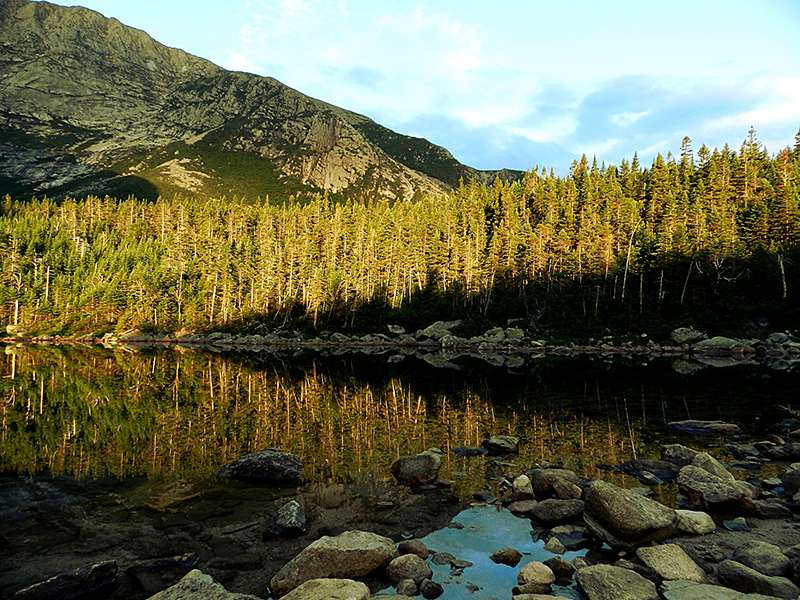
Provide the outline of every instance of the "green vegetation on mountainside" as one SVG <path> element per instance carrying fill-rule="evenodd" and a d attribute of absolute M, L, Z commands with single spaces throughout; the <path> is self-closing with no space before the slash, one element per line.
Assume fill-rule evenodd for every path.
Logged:
<path fill-rule="evenodd" d="M 616 167 L 596 166 L 584 157 L 574 163 L 568 178 L 533 170 L 521 181 L 484 186 L 473 181 L 444 196 L 424 197 L 415 203 L 365 202 L 355 199 L 335 203 L 322 194 L 280 204 L 174 198 L 152 202 L 91 198 L 57 204 L 46 200 L 0 203 L 0 322 L 18 323 L 21 330 L 58 333 L 153 328 L 165 330 L 245 327 L 257 322 L 270 326 L 379 330 L 392 321 L 413 329 L 437 319 L 462 318 L 504 324 L 508 318 L 527 318 L 531 329 L 575 335 L 637 331 L 660 334 L 677 325 L 692 325 L 719 333 L 740 331 L 753 321 L 769 322 L 774 328 L 797 328 L 800 316 L 796 295 L 800 289 L 800 142 L 771 158 L 752 132 L 739 151 L 699 149 L 696 161 L 687 137 L 679 158 L 658 156 L 649 170 L 640 168 L 636 157 Z"/>

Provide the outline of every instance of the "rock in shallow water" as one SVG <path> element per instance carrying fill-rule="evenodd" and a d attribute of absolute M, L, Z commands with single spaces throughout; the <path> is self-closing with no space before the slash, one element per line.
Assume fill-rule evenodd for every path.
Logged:
<path fill-rule="evenodd" d="M 303 461 L 297 455 L 274 448 L 270 448 L 248 454 L 231 463 L 222 466 L 216 473 L 217 477 L 254 482 L 277 483 L 295 480 L 301 476 L 304 466 Z"/>

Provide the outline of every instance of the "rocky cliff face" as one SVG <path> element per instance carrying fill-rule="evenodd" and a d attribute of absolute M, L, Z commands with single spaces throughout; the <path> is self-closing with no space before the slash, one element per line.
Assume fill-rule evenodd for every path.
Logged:
<path fill-rule="evenodd" d="M 411 199 L 417 194 L 442 190 L 464 179 L 492 180 L 497 173 L 476 171 L 457 162 L 447 151 L 423 140 L 394 133 L 367 118 L 308 97 L 270 78 L 226 70 L 182 51 L 163 46 L 144 33 L 87 9 L 20 0 L 3 0 L 0 11 L 0 185 L 20 196 L 27 194 L 124 193 L 126 189 L 138 195 L 180 191 L 216 196 L 227 193 L 278 193 L 289 190 L 325 190 L 392 199 Z M 233 166 L 243 164 L 242 153 L 246 154 L 248 169 Z"/>

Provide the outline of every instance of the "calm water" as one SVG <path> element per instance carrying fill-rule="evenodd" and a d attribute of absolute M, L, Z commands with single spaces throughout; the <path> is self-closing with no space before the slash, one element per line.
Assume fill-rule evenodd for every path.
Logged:
<path fill-rule="evenodd" d="M 644 359 L 584 357 L 432 357 L 350 354 L 327 356 L 309 352 L 235 355 L 171 349 L 136 353 L 117 348 L 70 346 L 7 347 L 0 357 L 0 469 L 7 473 L 66 473 L 80 476 L 118 475 L 169 479 L 210 478 L 219 466 L 258 448 L 277 447 L 299 454 L 306 463 L 304 480 L 320 483 L 353 481 L 365 473 L 385 475 L 395 458 L 436 446 L 445 450 L 444 473 L 474 476 L 475 463 L 446 452 L 457 444 L 477 445 L 491 433 L 513 434 L 521 439 L 520 467 L 542 460 L 560 463 L 591 476 L 597 463 L 614 464 L 632 457 L 655 457 L 660 443 L 676 439 L 667 422 L 684 419 L 720 419 L 738 422 L 746 433 L 761 434 L 761 412 L 774 403 L 799 405 L 798 373 L 755 365 L 715 367 L 680 359 Z"/>
<path fill-rule="evenodd" d="M 0 359 L 0 508 L 5 514 L 0 532 L 19 541 L 20 522 L 30 538 L 21 559 L 36 566 L 31 574 L 20 574 L 13 552 L 0 570 L 0 595 L 64 571 L 64 565 L 48 560 L 49 546 L 60 543 L 63 563 L 81 567 L 87 556 L 70 556 L 72 529 L 49 525 L 38 539 L 40 523 L 62 523 L 65 508 L 78 499 L 109 528 L 122 530 L 132 517 L 179 530 L 180 547 L 218 525 L 237 531 L 236 519 L 260 529 L 261 514 L 276 498 L 296 493 L 295 488 L 270 490 L 218 483 L 213 475 L 221 465 L 259 448 L 278 447 L 301 455 L 306 466 L 299 486 L 314 505 L 345 493 L 350 505 L 372 505 L 386 495 L 394 502 L 392 510 L 377 504 L 373 512 L 396 510 L 399 496 L 388 467 L 400 456 L 437 446 L 444 450 L 442 475 L 451 479 L 463 503 L 481 488 L 497 494 L 499 477 L 546 461 L 563 464 L 590 478 L 603 478 L 621 485 L 638 485 L 635 479 L 599 468 L 636 457 L 657 458 L 661 444 L 676 441 L 707 449 L 724 460 L 728 458 L 724 440 L 687 437 L 667 428 L 667 422 L 685 419 L 721 419 L 740 423 L 745 436 L 763 436 L 762 413 L 773 404 L 800 405 L 797 372 L 758 365 L 711 366 L 680 359 L 568 358 L 370 355 L 347 353 L 336 356 L 310 352 L 219 354 L 183 349 L 133 352 L 118 348 L 71 346 L 6 347 Z M 453 520 L 464 528 L 437 530 L 424 539 L 431 548 L 448 551 L 475 564 L 456 577 L 447 569 L 435 574 L 449 600 L 491 598 L 510 592 L 518 570 L 491 563 L 487 555 L 502 546 L 513 545 L 525 554 L 524 562 L 547 558 L 541 543 L 533 540 L 529 523 L 493 507 L 467 509 Z M 520 455 L 502 463 L 456 456 L 449 451 L 455 445 L 477 445 L 493 432 L 520 437 Z M 224 584 L 252 593 L 245 574 Z M 656 498 L 671 503 L 669 486 L 658 486 Z M 212 541 L 200 544 L 215 555 L 228 550 Z M 155 552 L 147 542 L 140 551 L 139 561 Z M 114 543 L 92 560 L 119 550 Z M 575 589 L 558 590 L 573 598 Z"/>

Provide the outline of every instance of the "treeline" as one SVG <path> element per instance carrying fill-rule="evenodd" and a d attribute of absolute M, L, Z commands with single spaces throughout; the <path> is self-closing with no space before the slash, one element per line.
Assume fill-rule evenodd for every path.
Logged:
<path fill-rule="evenodd" d="M 168 330 L 226 328 L 262 323 L 270 326 L 375 329 L 391 322 L 415 328 L 438 318 L 468 317 L 477 322 L 525 317 L 533 328 L 575 333 L 665 328 L 676 323 L 703 327 L 740 326 L 749 320 L 766 319 L 775 327 L 797 326 L 796 296 L 800 247 L 800 133 L 795 146 L 770 157 L 752 130 L 739 150 L 701 148 L 695 156 L 686 137 L 679 157 L 658 155 L 650 168 L 641 168 L 636 156 L 618 166 L 600 166 L 584 157 L 574 163 L 567 178 L 534 169 L 518 182 L 486 186 L 465 182 L 449 194 L 410 203 L 348 201 L 334 204 L 325 196 L 304 197 L 276 207 L 266 202 L 172 199 L 152 201 L 101 199 L 16 202 L 7 197 L 0 207 L 0 265 L 2 269 L 0 319 L 23 330 L 56 333 L 144 328 Z"/>

